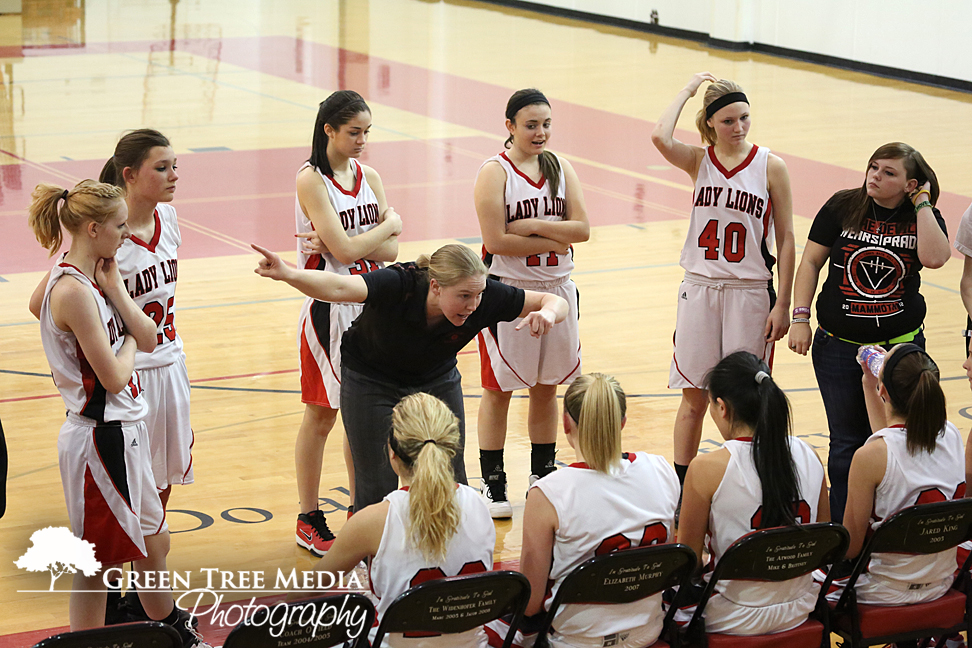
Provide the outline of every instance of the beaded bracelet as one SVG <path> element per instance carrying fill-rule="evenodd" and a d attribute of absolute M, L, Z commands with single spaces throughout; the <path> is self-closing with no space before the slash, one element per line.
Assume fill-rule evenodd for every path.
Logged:
<path fill-rule="evenodd" d="M 915 205 L 915 209 L 916 213 L 922 209 L 922 208 L 927 207 L 931 208 L 932 206 L 931 201 L 930 203 L 927 199 Z"/>
<path fill-rule="evenodd" d="M 793 317 L 797 317 L 799 315 L 805 315 L 809 316 L 811 311 L 810 307 L 797 307 L 793 309 L 792 314 Z"/>
<path fill-rule="evenodd" d="M 808 318 L 794 318 L 791 320 L 791 324 L 800 323 L 810 323 L 810 319 Z"/>

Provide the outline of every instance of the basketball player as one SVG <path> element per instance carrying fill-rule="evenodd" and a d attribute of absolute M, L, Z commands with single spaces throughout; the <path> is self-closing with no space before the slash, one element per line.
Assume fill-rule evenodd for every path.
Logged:
<path fill-rule="evenodd" d="M 314 131 L 311 157 L 298 171 L 295 209 L 297 234 L 302 243 L 298 245 L 298 267 L 305 269 L 321 270 L 346 275 L 361 275 L 384 266 L 384 261 L 394 261 L 398 250 L 397 237 L 401 230 L 401 219 L 387 204 L 380 177 L 373 169 L 357 162 L 366 144 L 371 124 L 371 111 L 358 93 L 346 90 L 333 93 L 320 105 Z M 361 304 L 323 302 L 308 297 L 301 310 L 298 340 L 300 354 L 301 390 L 305 410 L 296 441 L 295 458 L 300 505 L 296 533 L 296 543 L 321 557 L 335 540 L 319 507 L 320 480 L 325 443 L 339 410 L 341 363 L 340 346 L 342 335 L 361 311 Z M 353 465 L 346 441 L 344 447 L 353 503 L 354 499 Z"/>
<path fill-rule="evenodd" d="M 544 612 L 566 576 L 585 561 L 596 556 L 628 548 L 670 542 L 674 535 L 674 516 L 679 493 L 678 479 L 663 457 L 642 453 L 621 453 L 621 431 L 625 423 L 626 401 L 624 392 L 613 377 L 596 373 L 579 376 L 569 387 L 564 397 L 563 430 L 575 453 L 578 461 L 537 481 L 529 490 L 526 504 L 520 568 L 531 582 L 531 597 L 525 614 L 534 615 Z M 578 646 L 617 646 L 621 648 L 639 648 L 653 644 L 663 629 L 664 613 L 660 594 L 627 604 L 561 606 L 554 621 L 548 643 L 555 648 Z M 499 623 L 489 623 L 490 642 L 500 646 L 507 629 Z"/>
<path fill-rule="evenodd" d="M 878 379 L 864 369 L 864 392 L 873 435 L 855 453 L 850 467 L 846 508 L 843 523 L 851 534 L 847 556 L 853 558 L 859 554 L 867 537 L 885 519 L 899 510 L 912 505 L 963 498 L 966 492 L 965 459 L 960 432 L 946 417 L 946 400 L 940 385 L 938 367 L 921 347 L 911 342 L 894 346 L 886 358 Z M 956 563 L 955 547 L 935 554 L 919 555 L 873 553 L 866 573 L 859 578 L 855 586 L 859 603 L 899 605 L 931 601 L 941 597 L 952 585 Z M 832 592 L 828 598 L 839 597 L 839 592 Z"/>
<path fill-rule="evenodd" d="M 474 489 L 457 483 L 451 466 L 454 457 L 461 453 L 459 421 L 443 401 L 421 391 L 405 397 L 393 409 L 391 430 L 386 447 L 388 460 L 404 487 L 387 495 L 381 502 L 365 508 L 348 520 L 331 549 L 314 569 L 335 574 L 352 570 L 361 560 L 369 559 L 371 588 L 377 598 L 378 623 L 391 603 L 406 590 L 427 581 L 463 574 L 481 573 L 492 569 L 495 529 L 486 506 Z M 485 635 L 481 627 L 464 633 L 423 639 L 421 645 L 426 648 L 445 647 L 471 648 L 485 645 Z"/>
<path fill-rule="evenodd" d="M 136 349 L 151 354 L 157 345 L 157 324 L 132 301 L 113 258 L 129 234 L 127 224 L 128 212 L 122 188 L 85 179 L 70 191 L 46 183 L 35 187 L 28 219 L 40 243 L 54 254 L 62 243 L 61 225 L 71 234 L 71 247 L 53 269 L 41 303 L 41 336 L 52 374 L 68 412 L 58 438 L 59 465 L 73 533 L 94 545 L 95 556 L 105 569 L 133 560 L 136 572 L 165 572 L 169 538 L 164 509 L 155 486 L 147 429 L 143 419 L 147 408 L 135 362 Z M 71 630 L 102 626 L 105 619 L 105 587 L 101 572 L 90 577 L 81 572 L 75 574 L 70 607 Z M 172 625 L 179 633 L 185 646 L 205 646 L 193 630 L 190 616 L 175 606 L 170 589 L 142 588 L 141 600 L 148 617 Z"/>
<path fill-rule="evenodd" d="M 485 259 L 492 276 L 509 285 L 556 294 L 567 300 L 570 310 L 564 324 L 543 338 L 532 337 L 528 331 L 516 331 L 519 320 L 500 323 L 478 334 L 483 392 L 478 419 L 482 488 L 493 518 L 511 518 L 513 510 L 508 500 L 503 456 L 510 400 L 513 390 L 529 388 L 528 433 L 532 443 L 530 483 L 554 470 L 557 429 L 556 385 L 569 383 L 581 372 L 577 289 L 570 276 L 573 265 L 571 244 L 589 239 L 589 227 L 581 185 L 571 165 L 546 149 L 551 133 L 551 106 L 539 90 L 527 89 L 514 92 L 506 107 L 506 126 L 509 133 L 505 151 L 488 159 L 480 169 L 475 188 L 475 201 L 484 243 Z"/>
<path fill-rule="evenodd" d="M 774 342 L 782 338 L 789 326 L 789 309 L 795 259 L 791 190 L 785 163 L 766 149 L 747 142 L 750 125 L 750 103 L 738 85 L 706 72 L 695 74 L 660 118 L 652 134 L 652 142 L 668 162 L 689 174 L 695 186 L 691 219 L 680 262 L 686 273 L 679 292 L 673 359 L 670 367 L 669 388 L 683 390 L 674 430 L 674 462 L 682 482 L 688 465 L 697 453 L 708 400 L 702 381 L 707 371 L 731 351 L 747 350 L 770 365 Z M 674 138 L 674 129 L 683 107 L 704 82 L 710 82 L 695 123 L 707 147 L 685 144 Z M 775 237 L 779 258 L 778 294 L 774 294 L 771 269 L 776 260 L 769 254 Z"/>
<path fill-rule="evenodd" d="M 684 486 L 678 541 L 690 546 L 701 558 L 707 535 L 712 569 L 735 540 L 757 529 L 829 521 L 829 501 L 822 463 L 808 443 L 790 435 L 789 401 L 769 374 L 769 367 L 752 353 L 740 351 L 723 358 L 707 375 L 705 382 L 710 400 L 710 414 L 726 443 L 718 450 L 696 457 L 691 463 Z M 791 629 L 803 623 L 814 607 L 819 589 L 812 589 L 812 576 L 807 576 L 776 583 L 732 580 L 719 582 L 705 610 L 706 632 L 742 635 L 767 634 Z M 678 611 L 676 620 L 687 623 L 695 611 L 693 606 Z"/>

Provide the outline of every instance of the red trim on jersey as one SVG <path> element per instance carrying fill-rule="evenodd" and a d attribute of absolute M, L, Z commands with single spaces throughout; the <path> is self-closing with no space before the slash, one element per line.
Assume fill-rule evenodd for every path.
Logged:
<path fill-rule="evenodd" d="M 753 441 L 753 437 L 749 436 L 746 436 L 742 437 L 738 437 L 732 440 L 748 442 L 752 442 Z"/>
<path fill-rule="evenodd" d="M 698 388 L 680 369 L 678 366 L 677 358 L 676 354 L 677 348 L 673 352 L 673 362 L 678 373 L 681 376 L 695 388 Z M 675 335 L 673 331 L 673 346 L 675 342 Z"/>
<path fill-rule="evenodd" d="M 126 498 L 120 491 L 111 477 L 111 474 L 108 470 L 104 460 L 101 455 L 98 445 L 95 441 L 94 437 L 97 427 L 92 427 L 90 433 L 92 436 L 92 445 L 93 447 L 104 472 L 109 475 L 109 479 L 118 497 L 124 502 L 126 506 L 133 515 L 136 515 L 131 503 L 128 501 L 131 497 L 131 493 L 126 500 Z M 127 465 L 126 467 L 126 476 L 127 474 Z"/>
<path fill-rule="evenodd" d="M 303 269 L 310 270 L 325 270 L 325 264 L 321 262 L 323 261 L 322 255 L 318 253 L 314 253 L 308 257 Z"/>
<path fill-rule="evenodd" d="M 503 391 L 500 387 L 493 371 L 483 333 L 480 331 L 477 335 L 477 339 L 481 364 L 481 383 L 483 388 L 493 391 Z"/>
<path fill-rule="evenodd" d="M 83 277 L 98 291 L 98 293 L 104 296 L 103 292 L 97 284 L 89 277 L 78 268 L 72 264 L 61 261 L 58 265 L 60 267 L 68 267 L 72 268 L 78 272 Z"/>
<path fill-rule="evenodd" d="M 81 415 L 86 411 L 94 395 L 97 384 L 97 377 L 90 364 L 87 360 L 79 343 L 76 341 L 76 354 L 82 379 L 82 384 L 85 394 L 85 401 L 80 410 Z"/>
<path fill-rule="evenodd" d="M 361 165 L 352 159 L 351 162 L 356 168 L 356 178 L 354 187 L 352 191 L 349 191 L 343 188 L 339 183 L 334 180 L 333 176 L 325 174 L 321 174 L 330 181 L 332 185 L 345 195 L 356 198 L 362 183 L 364 173 Z"/>
<path fill-rule="evenodd" d="M 892 428 L 904 428 L 907 426 L 904 424 L 895 424 L 893 425 L 889 425 L 885 427 Z"/>
<path fill-rule="evenodd" d="M 730 171 L 727 170 L 717 158 L 713 146 L 709 146 L 707 150 L 710 160 L 717 169 L 728 179 L 742 171 L 751 163 L 755 156 L 759 147 L 754 144 L 746 158 L 740 164 Z"/>
<path fill-rule="evenodd" d="M 338 409 L 329 402 L 321 371 L 316 358 L 310 348 L 306 335 L 306 331 L 302 326 L 300 338 L 300 369 L 301 399 L 303 403 L 317 405 L 331 409 Z M 334 370 L 330 363 L 330 359 L 325 352 L 332 375 Z"/>
<path fill-rule="evenodd" d="M 88 466 L 85 469 L 83 493 L 84 505 L 83 533 L 81 538 L 94 544 L 96 558 L 104 565 L 115 565 L 146 558 L 119 523 L 94 479 Z"/>
<path fill-rule="evenodd" d="M 573 468 L 587 469 L 591 469 L 589 465 L 585 462 L 576 462 L 567 466 Z M 623 453 L 622 460 L 626 459 L 630 463 L 634 463 L 636 458 L 636 453 Z"/>
<path fill-rule="evenodd" d="M 505 152 L 501 152 L 499 155 L 508 162 L 516 173 L 524 179 L 532 186 L 536 189 L 542 189 L 545 183 L 546 178 L 542 174 L 539 183 L 535 182 L 528 176 L 521 171 L 510 159 Z"/>
<path fill-rule="evenodd" d="M 154 212 L 155 230 L 152 239 L 147 243 L 133 235 L 129 236 L 131 241 L 149 250 L 150 252 L 155 253 L 158 244 L 160 240 L 161 232 L 161 224 L 159 215 L 157 209 Z"/>
<path fill-rule="evenodd" d="M 578 360 L 574 367 L 558 384 L 564 384 L 578 369 L 581 365 L 580 352 L 580 342 L 578 348 Z"/>
<path fill-rule="evenodd" d="M 194 431 L 190 427 L 191 439 L 189 447 L 190 455 L 188 466 L 182 477 L 183 485 L 185 482 L 185 480 L 189 473 L 192 469 L 193 461 L 192 450 L 194 446 Z"/>

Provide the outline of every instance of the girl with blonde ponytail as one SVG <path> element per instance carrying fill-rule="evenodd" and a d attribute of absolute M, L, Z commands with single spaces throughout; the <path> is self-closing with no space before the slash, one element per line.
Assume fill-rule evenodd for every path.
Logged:
<path fill-rule="evenodd" d="M 542 613 L 565 577 L 579 564 L 595 556 L 627 548 L 669 542 L 674 534 L 674 517 L 679 491 L 677 476 L 662 456 L 622 452 L 621 432 L 626 420 L 626 396 L 617 381 L 609 375 L 595 373 L 578 376 L 564 395 L 563 427 L 567 440 L 576 453 L 577 462 L 541 478 L 529 489 L 524 516 L 520 568 L 530 581 L 532 592 L 527 615 Z M 635 648 L 652 644 L 661 633 L 664 615 L 659 595 L 641 601 L 600 607 L 567 605 L 559 610 L 549 639 L 551 646 L 608 645 Z M 554 583 L 546 597 L 548 582 Z M 496 628 L 501 637 L 505 628 Z"/>
<path fill-rule="evenodd" d="M 377 606 L 379 618 L 396 598 L 409 588 L 429 580 L 462 574 L 485 572 L 492 568 L 492 556 L 495 543 L 495 529 L 486 507 L 474 489 L 456 483 L 451 463 L 461 448 L 458 419 L 443 402 L 431 395 L 419 392 L 405 397 L 393 408 L 392 431 L 387 440 L 387 457 L 404 487 L 389 494 L 379 503 L 359 511 L 349 519 L 334 543 L 314 569 L 334 574 L 335 582 L 339 582 L 339 572 L 351 571 L 361 560 L 369 559 L 372 590 L 379 599 Z M 482 627 L 466 633 L 426 639 L 425 647 L 486 647 L 486 636 Z M 383 645 L 396 645 L 396 636 L 390 636 Z"/>
<path fill-rule="evenodd" d="M 148 432 L 143 419 L 148 409 L 135 363 L 136 350 L 151 354 L 157 345 L 156 323 L 133 303 L 114 256 L 130 235 L 123 188 L 86 179 L 69 191 L 46 183 L 36 186 L 29 209 L 29 222 L 39 242 L 54 255 L 63 241 L 62 227 L 71 234 L 71 246 L 52 269 L 40 302 L 40 327 L 44 350 L 68 414 L 57 439 L 60 470 L 73 534 L 93 544 L 96 558 L 106 570 L 132 560 L 135 572 L 165 572 L 169 538 L 163 507 L 154 480 Z M 92 576 L 76 573 L 70 603 L 71 630 L 104 626 L 106 613 L 104 571 Z M 205 646 L 192 628 L 189 615 L 174 605 L 171 590 L 145 587 L 138 592 L 147 617 L 175 626 L 186 646 Z M 92 505 L 112 519 L 95 522 L 89 515 Z"/>

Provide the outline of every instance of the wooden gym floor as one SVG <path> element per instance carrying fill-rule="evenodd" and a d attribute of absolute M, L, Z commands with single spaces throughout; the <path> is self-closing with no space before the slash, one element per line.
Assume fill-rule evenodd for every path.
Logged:
<path fill-rule="evenodd" d="M 751 140 L 783 156 L 792 177 L 798 253 L 818 207 L 837 189 L 858 185 L 870 152 L 887 141 L 904 140 L 922 151 L 938 173 L 944 191 L 939 205 L 953 231 L 972 197 L 972 178 L 967 171 L 972 103 L 970 95 L 759 55 L 712 50 L 696 44 L 464 1 L 374 0 L 259 2 L 252 0 L 152 3 L 28 0 L 22 16 L 0 16 L 0 411 L 9 448 L 8 507 L 0 529 L 0 646 L 29 645 L 67 623 L 68 596 L 44 592 L 50 576 L 14 568 L 38 528 L 68 525 L 57 466 L 56 437 L 64 414 L 41 348 L 38 326 L 26 309 L 29 294 L 51 263 L 27 227 L 25 208 L 38 181 L 68 186 L 97 174 L 123 130 L 149 125 L 170 136 L 179 157 L 178 209 L 183 238 L 176 324 L 185 342 L 192 388 L 196 485 L 173 489 L 168 520 L 173 532 L 169 569 L 182 572 L 214 567 L 229 571 L 308 568 L 314 560 L 293 542 L 297 505 L 292 448 L 301 416 L 295 340 L 300 297 L 291 288 L 255 277 L 248 242 L 255 241 L 294 258 L 293 175 L 307 155 L 317 104 L 337 88 L 361 91 L 373 109 L 374 128 L 364 161 L 380 171 L 390 203 L 403 215 L 402 260 L 455 240 L 479 247 L 471 190 L 479 164 L 502 147 L 504 102 L 516 88 L 539 86 L 553 101 L 554 133 L 550 147 L 573 162 L 583 184 L 592 227 L 591 241 L 576 247 L 576 281 L 581 290 L 584 369 L 615 374 L 630 396 L 626 448 L 672 456 L 671 430 L 679 393 L 666 390 L 682 244 L 693 191 L 685 174 L 668 166 L 649 143 L 653 122 L 694 72 L 705 70 L 741 82 L 753 103 Z M 941 270 L 923 272 L 928 348 L 942 368 L 951 419 L 964 428 L 972 398 L 961 367 L 964 314 L 958 290 L 962 261 L 956 257 Z M 826 454 L 827 426 L 809 360 L 778 346 L 774 373 L 792 400 L 796 433 Z M 517 560 L 529 460 L 525 398 L 511 407 L 507 462 L 515 519 L 497 523 L 496 561 Z M 339 531 L 348 501 L 340 444 L 332 438 L 322 477 L 322 507 Z M 459 357 L 466 399 L 468 472 L 477 476 L 478 357 L 472 345 Z M 696 97 L 685 110 L 680 138 L 698 142 L 691 120 L 701 101 Z M 702 450 L 717 446 L 717 431 L 707 422 Z M 561 439 L 559 460 L 570 463 L 571 448 Z M 70 588 L 70 576 L 58 580 L 57 589 Z"/>

